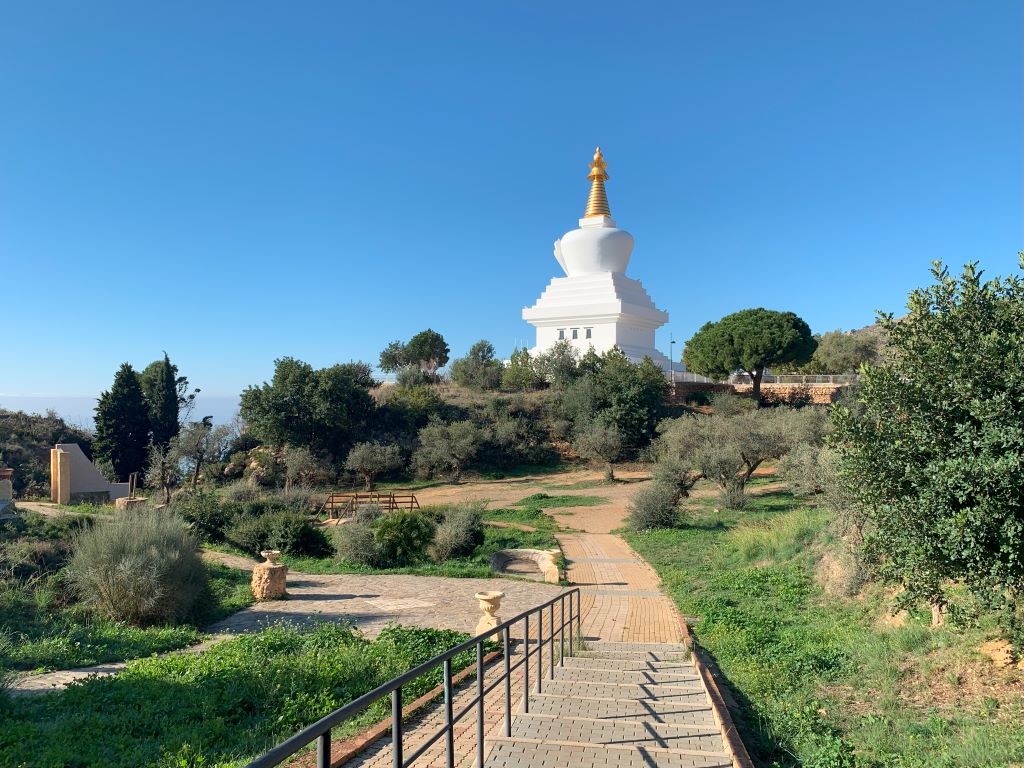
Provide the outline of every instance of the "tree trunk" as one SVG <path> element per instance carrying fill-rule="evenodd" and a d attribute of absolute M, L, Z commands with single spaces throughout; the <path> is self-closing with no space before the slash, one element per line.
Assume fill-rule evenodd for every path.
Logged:
<path fill-rule="evenodd" d="M 753 372 L 749 371 L 747 372 L 751 375 L 752 383 L 752 395 L 759 408 L 761 405 L 761 383 L 764 372 L 764 366 L 756 366 Z"/>
<path fill-rule="evenodd" d="M 163 487 L 164 502 L 165 506 L 170 504 L 170 495 L 171 497 L 170 489 L 170 485 L 165 483 Z"/>
<path fill-rule="evenodd" d="M 194 492 L 196 488 L 201 469 L 201 463 L 197 462 L 191 481 L 191 487 Z"/>
<path fill-rule="evenodd" d="M 456 464 L 453 467 L 453 484 L 458 484 L 461 478 L 461 469 L 460 465 Z"/>
<path fill-rule="evenodd" d="M 612 462 L 608 462 L 605 473 L 605 479 L 609 481 L 613 481 L 615 479 L 614 476 L 613 466 Z"/>
<path fill-rule="evenodd" d="M 365 474 L 364 472 L 365 490 L 368 492 L 372 492 L 374 489 L 374 478 L 372 473 L 366 472 Z"/>

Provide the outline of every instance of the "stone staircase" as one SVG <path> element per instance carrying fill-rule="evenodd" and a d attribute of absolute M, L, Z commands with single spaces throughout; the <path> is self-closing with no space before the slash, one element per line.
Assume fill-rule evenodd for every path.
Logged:
<path fill-rule="evenodd" d="M 732 768 L 733 761 L 725 745 L 705 689 L 684 645 L 672 643 L 637 643 L 600 641 L 591 643 L 557 668 L 553 679 L 544 678 L 542 694 L 530 693 L 528 713 L 519 713 L 513 720 L 511 737 L 493 737 L 486 768 L 563 768 L 567 766 L 599 766 L 603 768 Z"/>

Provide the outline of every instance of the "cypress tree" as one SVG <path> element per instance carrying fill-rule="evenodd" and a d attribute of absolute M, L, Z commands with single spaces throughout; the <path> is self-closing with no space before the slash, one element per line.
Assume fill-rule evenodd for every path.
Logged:
<path fill-rule="evenodd" d="M 150 427 L 153 444 L 165 448 L 180 431 L 179 418 L 179 401 L 177 387 L 177 370 L 165 352 L 163 359 L 154 361 L 140 374 L 139 378 L 148 407 Z"/>
<path fill-rule="evenodd" d="M 150 434 L 149 411 L 138 376 L 129 363 L 124 363 L 117 372 L 110 390 L 102 393 L 96 406 L 94 449 L 96 456 L 110 461 L 119 481 L 126 482 L 130 473 L 144 470 Z"/>

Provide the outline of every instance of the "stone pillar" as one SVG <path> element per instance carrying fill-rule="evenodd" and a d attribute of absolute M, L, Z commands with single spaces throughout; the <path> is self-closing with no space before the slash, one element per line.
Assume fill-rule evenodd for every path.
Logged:
<path fill-rule="evenodd" d="M 281 599 L 287 597 L 286 590 L 287 565 L 276 562 L 282 553 L 276 550 L 272 550 L 259 553 L 267 560 L 254 566 L 251 584 L 252 592 L 255 599 L 263 600 Z"/>
<path fill-rule="evenodd" d="M 0 476 L 0 513 L 13 502 L 13 484 L 11 479 L 10 479 L 12 472 L 7 470 L 0 470 L 3 473 Z"/>
<path fill-rule="evenodd" d="M 51 478 L 50 501 L 53 503 L 58 503 L 59 493 L 59 470 L 58 457 L 59 451 L 56 447 L 50 450 L 50 472 Z"/>
<path fill-rule="evenodd" d="M 63 451 L 58 451 L 57 455 L 58 465 L 58 491 L 56 503 L 66 505 L 70 504 L 71 500 L 71 455 Z"/>

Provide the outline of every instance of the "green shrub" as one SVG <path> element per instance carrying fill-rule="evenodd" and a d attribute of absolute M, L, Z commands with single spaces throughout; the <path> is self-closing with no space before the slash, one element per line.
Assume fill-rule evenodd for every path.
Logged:
<path fill-rule="evenodd" d="M 455 557 L 471 555 L 475 548 L 483 544 L 484 540 L 483 521 L 483 502 L 470 502 L 448 508 L 434 536 L 432 551 L 433 559 L 440 563 Z"/>
<path fill-rule="evenodd" d="M 371 567 L 381 565 L 377 547 L 374 537 L 373 526 L 367 522 L 354 521 L 343 525 L 339 525 L 334 528 L 333 535 L 335 550 L 338 558 L 349 563 Z"/>
<path fill-rule="evenodd" d="M 793 495 L 799 497 L 808 497 L 823 491 L 822 474 L 820 463 L 822 449 L 816 446 L 808 444 L 801 444 L 782 457 L 777 466 L 778 474 L 789 484 L 789 488 Z"/>
<path fill-rule="evenodd" d="M 264 494 L 262 490 L 245 480 L 238 480 L 224 486 L 221 490 L 222 498 L 227 501 L 251 501 L 259 499 Z"/>
<path fill-rule="evenodd" d="M 76 536 L 68 571 L 83 601 L 109 617 L 139 625 L 178 622 L 187 618 L 198 608 L 197 601 L 207 590 L 208 573 L 198 553 L 198 542 L 188 530 L 185 521 L 175 513 L 144 511 L 128 511 L 109 521 L 100 523 Z"/>
<path fill-rule="evenodd" d="M 287 554 L 317 557 L 329 554 L 330 546 L 326 536 L 322 530 L 313 526 L 308 517 L 302 514 L 285 510 L 279 510 L 252 517 L 243 516 L 228 529 L 225 534 L 227 541 L 246 552 L 253 554 L 269 549 L 275 549 Z"/>
<path fill-rule="evenodd" d="M 664 482 L 656 482 L 638 491 L 629 507 L 629 514 L 626 521 L 630 530 L 641 531 L 662 528 L 672 528 L 678 523 L 680 494 L 676 487 Z"/>
<path fill-rule="evenodd" d="M 374 541 L 381 559 L 385 563 L 395 566 L 407 565 L 423 558 L 425 551 L 430 544 L 434 533 L 434 523 L 422 512 L 411 510 L 396 510 L 383 515 L 373 524 Z"/>
<path fill-rule="evenodd" d="M 200 540 L 217 543 L 225 540 L 225 529 L 230 526 L 234 518 L 233 510 L 229 504 L 222 504 L 214 493 L 208 491 L 200 490 L 180 494 L 173 499 L 171 509 L 182 517 Z"/>

